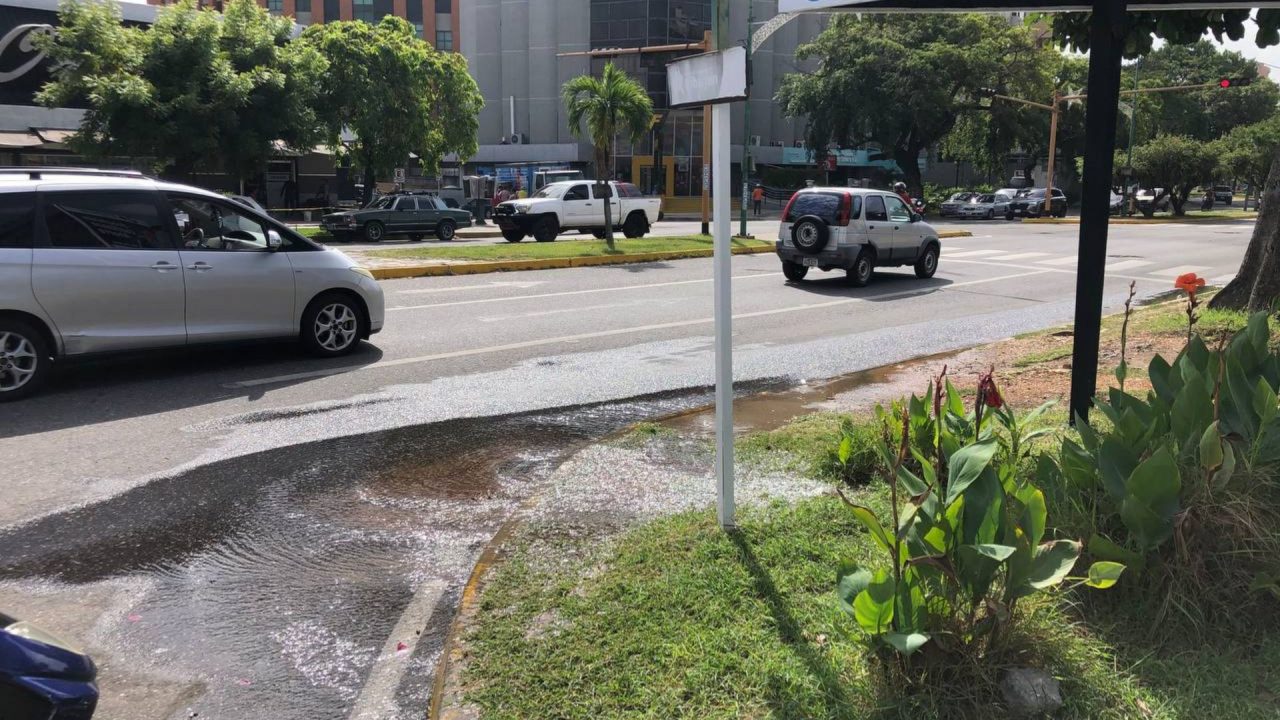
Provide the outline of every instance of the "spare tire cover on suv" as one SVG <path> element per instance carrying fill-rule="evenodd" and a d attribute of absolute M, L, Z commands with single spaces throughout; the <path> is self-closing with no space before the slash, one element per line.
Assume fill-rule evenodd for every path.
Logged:
<path fill-rule="evenodd" d="M 827 222 L 823 219 L 814 215 L 807 215 L 796 220 L 791 229 L 792 241 L 798 251 L 809 254 L 817 254 L 825 248 L 829 240 L 830 231 Z"/>

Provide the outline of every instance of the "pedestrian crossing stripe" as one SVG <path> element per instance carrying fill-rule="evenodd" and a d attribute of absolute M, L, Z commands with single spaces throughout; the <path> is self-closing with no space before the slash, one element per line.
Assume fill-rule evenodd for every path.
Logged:
<path fill-rule="evenodd" d="M 1177 277 L 1189 273 L 1205 270 L 1204 266 L 1194 266 L 1184 265 L 1147 272 L 1150 275 L 1165 277 Z"/>
<path fill-rule="evenodd" d="M 1110 271 L 1117 271 L 1133 269 L 1141 267 L 1145 267 L 1153 264 L 1149 261 L 1133 260 L 1125 260 L 1106 265 L 1106 269 Z"/>
<path fill-rule="evenodd" d="M 976 251 L 971 251 L 956 253 L 952 252 L 945 255 L 946 258 L 954 259 L 963 258 L 973 258 L 994 255 L 1000 255 L 1002 251 L 992 250 L 974 250 Z"/>
<path fill-rule="evenodd" d="M 1058 258 L 1051 260 L 1036 261 L 1041 264 L 1055 266 L 1077 265 L 1078 259 L 1076 256 L 1065 256 L 1067 257 Z"/>
<path fill-rule="evenodd" d="M 1050 253 L 1040 252 L 1026 252 L 1022 253 L 1017 253 L 1000 257 L 999 259 L 1003 261 L 1017 261 L 1043 257 L 1050 255 Z"/>

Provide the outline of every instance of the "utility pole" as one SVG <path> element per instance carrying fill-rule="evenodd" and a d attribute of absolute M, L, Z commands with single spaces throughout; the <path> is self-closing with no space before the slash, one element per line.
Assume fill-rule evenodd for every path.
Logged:
<path fill-rule="evenodd" d="M 713 283 L 715 328 L 714 351 L 715 360 L 716 438 L 717 518 L 722 528 L 729 529 L 736 526 L 735 514 L 733 408 L 734 393 L 732 351 L 732 284 L 731 169 L 731 104 L 720 103 L 713 106 L 712 123 L 704 129 L 704 138 L 715 133 L 713 178 L 714 186 L 715 222 L 713 248 Z M 728 0 L 715 0 L 713 8 L 713 51 L 728 48 Z"/>
<path fill-rule="evenodd" d="M 754 9 L 754 0 L 747 0 L 748 11 L 746 41 L 747 85 L 747 97 L 744 108 L 743 137 L 743 152 L 741 168 L 742 182 L 739 236 L 748 238 L 748 205 L 750 198 L 749 176 L 752 164 L 751 135 L 752 48 L 753 44 Z"/>
<path fill-rule="evenodd" d="M 1134 62 L 1134 95 L 1131 105 L 1131 111 L 1129 121 L 1129 139 L 1126 164 L 1124 171 L 1125 178 L 1123 208 L 1125 213 L 1129 212 L 1130 202 L 1130 190 L 1131 184 L 1133 151 L 1136 135 L 1136 126 L 1138 114 L 1138 104 L 1139 100 L 1136 95 L 1139 88 L 1140 62 Z"/>
<path fill-rule="evenodd" d="M 705 105 L 703 109 L 702 127 L 703 131 L 701 185 L 701 235 L 710 235 L 711 201 L 712 131 L 712 105 Z M 717 49 L 715 42 L 715 33 L 711 31 L 705 31 L 703 41 L 703 46 L 708 53 Z M 713 13 L 713 29 L 715 26 L 715 17 Z"/>
<path fill-rule="evenodd" d="M 1055 89 L 1053 97 L 1051 115 L 1051 133 L 1048 152 L 1048 160 L 1044 214 L 1053 217 L 1053 192 L 1055 180 L 1056 164 L 1057 138 L 1062 99 L 1061 93 Z"/>

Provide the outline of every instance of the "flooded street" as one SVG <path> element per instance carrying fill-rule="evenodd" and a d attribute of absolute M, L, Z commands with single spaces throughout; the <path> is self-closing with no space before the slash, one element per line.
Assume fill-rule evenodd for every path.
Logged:
<path fill-rule="evenodd" d="M 434 665 L 461 588 L 483 546 L 521 502 L 535 493 L 553 469 L 576 449 L 642 419 L 662 416 L 708 402 L 707 393 L 698 391 L 542 413 L 460 420 L 298 445 L 219 462 L 147 484 L 109 500 L 45 518 L 0 534 L 0 594 L 92 614 L 76 598 L 112 597 L 87 637 L 102 668 L 100 718 L 123 720 L 157 716 L 138 711 L 136 694 L 117 692 L 143 678 L 175 689 L 182 702 L 162 708 L 169 717 L 251 718 L 269 706 L 271 718 L 341 718 L 359 716 L 421 718 L 427 704 Z M 421 616 L 421 623 L 396 624 L 409 609 Z M 368 692 L 374 674 L 391 686 Z"/>

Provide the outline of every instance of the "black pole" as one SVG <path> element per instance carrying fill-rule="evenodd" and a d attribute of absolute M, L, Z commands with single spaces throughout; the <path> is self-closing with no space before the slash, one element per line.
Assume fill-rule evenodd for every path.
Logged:
<path fill-rule="evenodd" d="M 1114 157 L 1127 0 L 1094 0 L 1090 29 L 1090 59 L 1088 81 L 1088 104 L 1086 118 L 1086 143 L 1079 245 L 1072 372 L 1071 405 L 1072 417 L 1086 420 L 1095 395 L 1107 248 L 1111 180 L 1114 172 Z"/>

